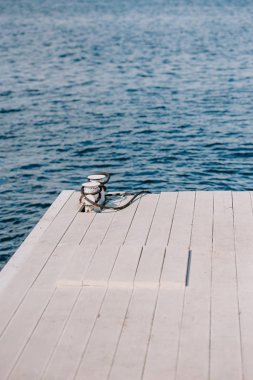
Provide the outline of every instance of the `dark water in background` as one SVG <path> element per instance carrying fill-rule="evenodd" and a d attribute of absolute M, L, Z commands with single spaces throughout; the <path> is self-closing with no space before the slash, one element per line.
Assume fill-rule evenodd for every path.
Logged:
<path fill-rule="evenodd" d="M 45 0 L 0 0 L 0 215 L 0 267 L 6 261 L 62 189 L 78 189 L 85 176 L 95 170 L 102 169 L 115 173 L 110 190 L 151 188 L 155 192 L 165 190 L 207 189 L 240 190 L 253 189 L 253 3 L 249 1 L 125 0 Z"/>

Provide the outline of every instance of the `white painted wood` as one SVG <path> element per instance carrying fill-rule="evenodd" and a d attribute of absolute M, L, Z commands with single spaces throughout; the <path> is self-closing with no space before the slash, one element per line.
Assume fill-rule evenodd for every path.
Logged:
<path fill-rule="evenodd" d="M 243 374 L 245 380 L 252 380 L 253 368 L 252 356 L 253 350 L 253 333 L 252 329 L 253 321 L 253 242 L 253 225 L 252 202 L 252 193 L 246 192 L 233 192 L 234 225 L 235 229 L 235 238 L 236 260 L 237 267 L 238 289 L 240 316 L 242 352 Z"/>
<path fill-rule="evenodd" d="M 150 226 L 152 222 L 156 208 L 159 197 L 159 194 L 149 194 L 142 197 L 131 225 L 125 240 L 124 243 L 129 244 L 135 244 L 139 245 L 141 244 L 145 244 L 147 238 L 149 233 Z"/>
<path fill-rule="evenodd" d="M 67 245 L 75 244 L 79 244 L 91 226 L 97 214 L 95 213 L 90 213 L 78 212 L 75 217 L 71 224 L 64 235 L 61 241 L 61 244 L 69 244 Z"/>
<path fill-rule="evenodd" d="M 154 246 L 157 244 L 159 246 L 165 246 L 168 244 L 169 236 L 173 219 L 176 204 L 178 195 L 178 193 L 174 192 L 163 192 L 160 196 L 155 214 L 150 229 L 146 244 L 150 244 Z"/>
<path fill-rule="evenodd" d="M 150 332 L 156 304 L 159 280 L 160 279 L 165 249 L 165 247 L 158 247 L 156 243 L 156 247 L 146 246 L 143 250 L 137 270 L 134 283 L 134 289 L 117 347 L 108 379 L 141 379 L 147 348 L 148 342 L 150 338 Z M 142 283 L 142 287 L 138 286 Z"/>
<path fill-rule="evenodd" d="M 0 339 L 0 355 L 2 362 L 0 368 L 0 379 L 6 379 L 21 354 L 27 342 L 30 338 L 36 326 L 52 297 L 56 289 L 57 280 L 61 277 L 62 271 L 71 259 L 69 248 L 64 246 L 56 249 L 51 259 L 47 264 L 47 270 L 42 272 L 27 294 L 25 298 L 13 315 L 9 322 Z"/>
<path fill-rule="evenodd" d="M 86 281 L 91 284 L 94 283 L 94 285 L 98 284 L 106 286 L 109 279 L 117 258 L 119 251 L 120 247 L 112 244 L 102 244 L 98 249 L 84 278 L 84 284 Z"/>
<path fill-rule="evenodd" d="M 90 284 L 88 286 L 81 288 L 82 295 L 88 293 L 88 307 L 92 309 L 89 313 L 93 313 L 93 319 L 88 324 L 89 329 L 85 329 L 85 336 L 81 334 L 77 335 L 73 329 L 77 328 L 70 323 L 78 317 L 82 319 L 87 317 L 82 316 L 83 308 L 86 310 L 85 303 L 85 299 L 77 301 L 77 304 L 64 331 L 59 343 L 54 352 L 45 371 L 45 379 L 56 378 L 62 378 L 63 374 L 69 373 L 69 378 L 72 378 L 77 370 L 80 362 L 85 351 L 86 346 L 89 341 L 95 325 L 97 318 L 100 318 L 101 310 L 101 305 L 107 292 L 108 282 L 111 276 L 119 250 L 118 246 L 103 244 L 97 250 L 89 267 L 83 277 L 83 284 Z M 76 345 L 75 356 L 76 357 L 66 358 L 66 363 L 58 363 L 59 357 L 69 354 L 65 349 L 66 345 L 73 336 L 75 337 L 74 345 Z M 98 303 L 90 304 L 89 297 L 91 295 L 98 300 Z M 122 265 L 119 266 L 119 270 L 123 270 Z M 78 306 L 81 301 L 82 309 Z M 78 340 L 82 338 L 82 342 Z"/>
<path fill-rule="evenodd" d="M 84 349 L 88 341 L 96 320 L 99 314 L 99 312 L 105 293 L 105 288 L 86 287 L 81 289 L 81 292 L 77 302 L 64 329 L 59 341 L 53 353 L 42 377 L 45 380 L 54 380 L 73 379 L 77 367 L 82 355 Z"/>
<path fill-rule="evenodd" d="M 137 269 L 140 258 L 142 254 L 142 246 L 134 245 L 123 245 L 120 249 L 118 257 L 113 269 L 110 279 L 109 286 L 113 286 L 115 284 L 125 283 L 129 283 L 130 287 L 132 287 L 134 279 Z"/>
<path fill-rule="evenodd" d="M 69 277 L 73 274 L 75 279 L 83 276 L 88 281 L 96 283 L 96 280 L 102 283 L 106 282 L 111 272 L 120 247 L 103 246 L 98 249 L 94 255 L 94 247 L 89 247 L 86 251 L 84 246 L 78 246 L 74 254 L 71 258 L 71 263 L 66 267 L 65 274 Z M 60 265 L 56 266 L 50 262 L 48 266 L 51 264 L 51 272 L 48 268 L 46 273 L 38 279 L 32 290 L 36 287 L 40 289 L 38 295 L 43 301 L 42 305 L 36 299 L 37 305 L 37 312 L 43 313 L 41 318 L 43 322 L 43 316 L 50 312 L 50 305 L 56 303 L 59 306 L 63 300 L 61 296 L 61 292 L 57 291 L 55 295 L 51 296 L 51 301 L 48 307 L 46 306 L 45 313 L 41 308 L 43 304 L 44 309 L 45 307 L 46 297 L 49 297 L 56 285 L 55 280 L 53 284 L 50 283 L 50 278 L 58 278 L 62 275 L 60 271 Z M 37 347 L 37 366 L 36 373 L 40 373 L 46 364 L 45 359 L 49 360 L 50 349 L 53 350 L 53 347 L 47 346 L 47 351 L 45 351 L 44 356 L 40 355 L 41 348 Z M 88 264 L 84 270 L 81 266 L 77 267 L 75 265 L 76 272 L 73 272 L 72 257 L 81 254 L 85 255 Z M 27 357 L 22 356 L 17 365 L 17 368 L 21 368 L 21 372 L 25 376 L 29 370 L 27 366 Z M 34 331 L 28 343 L 26 352 L 30 352 L 30 348 L 31 342 L 39 342 L 36 338 L 37 330 Z M 69 254 L 70 254 L 69 246 L 65 246 L 58 247 L 61 257 L 64 250 Z M 38 328 L 40 330 L 46 329 L 49 327 L 43 323 L 40 322 Z M 75 301 L 75 294 L 70 292 L 72 303 Z M 55 337 L 51 337 L 50 341 L 56 344 Z M 28 298 L 28 310 L 32 300 Z M 41 294 L 42 288 L 46 290 L 42 297 Z M 29 318 L 29 316 L 23 312 L 23 317 Z M 69 314 L 65 314 L 66 320 Z M 94 256 L 93 261 L 89 259 Z M 57 269 L 59 273 L 58 277 L 56 269 Z M 58 315 L 56 313 L 56 319 L 58 319 Z M 61 264 L 63 261 L 62 257 L 61 258 Z M 30 328 L 34 325 L 31 324 Z"/>
<path fill-rule="evenodd" d="M 49 280 L 50 276 L 54 279 L 54 272 L 58 273 L 61 270 L 63 270 L 66 264 L 65 260 L 63 260 L 61 256 L 59 261 L 59 253 L 62 250 L 56 249 L 55 251 L 55 247 L 50 245 L 46 242 L 39 242 L 38 249 L 33 250 L 35 253 L 33 258 L 30 258 L 26 265 L 26 275 L 24 280 L 24 273 L 21 273 L 20 280 L 19 277 L 16 277 L 11 290 L 11 298 L 10 296 L 10 290 L 7 295 L 9 298 L 4 304 L 5 306 L 12 302 L 13 304 L 13 296 L 20 293 L 19 281 L 21 281 L 23 286 L 26 278 L 27 279 L 31 280 L 32 267 L 34 261 L 36 268 L 38 267 L 41 271 L 38 276 L 38 280 L 40 284 L 41 279 L 47 284 L 52 284 Z M 64 248 L 65 251 L 68 252 L 67 256 L 72 256 L 71 263 L 68 269 L 74 267 L 75 270 L 79 270 L 83 268 L 83 272 L 90 261 L 90 256 L 94 253 L 95 247 L 79 247 L 74 245 L 73 240 L 70 245 Z M 79 241 L 85 232 L 85 230 L 89 227 L 87 223 L 82 226 L 82 229 L 77 230 L 75 234 L 77 241 Z M 47 264 L 44 268 L 41 263 L 41 270 L 38 265 L 38 261 L 44 262 L 45 258 L 50 252 L 52 252 Z M 76 208 L 76 194 L 73 199 L 74 205 L 73 210 L 77 209 Z M 69 215 L 65 215 L 66 218 Z M 37 281 L 34 278 L 33 281 Z M 3 317 L 3 312 L 1 317 Z"/>
<path fill-rule="evenodd" d="M 131 205 L 125 209 L 121 210 L 122 211 L 117 212 L 108 230 L 103 242 L 109 244 L 107 243 L 112 243 L 116 245 L 120 245 L 123 243 L 126 236 L 130 227 L 134 217 L 137 209 L 139 205 L 140 199 L 138 199 Z M 122 203 L 124 204 L 132 197 L 127 197 Z"/>
<path fill-rule="evenodd" d="M 62 209 L 73 195 L 74 191 L 72 190 L 63 190 L 45 213 L 44 215 L 36 225 L 24 242 L 22 245 L 37 242 L 38 240 L 49 227 L 52 222 L 57 216 Z"/>
<path fill-rule="evenodd" d="M 56 247 L 46 243 L 39 243 L 33 250 L 34 254 L 30 258 L 27 263 L 27 265 L 22 267 L 18 272 L 11 283 L 9 283 L 4 292 L 0 294 L 1 309 L 0 322 L 0 336 L 2 335 L 7 325 L 11 319 L 15 312 L 23 301 L 33 283 L 36 279 L 47 261 L 50 255 L 52 255 Z"/>
<path fill-rule="evenodd" d="M 57 244 L 64 235 L 67 230 L 78 212 L 80 208 L 79 199 L 79 192 L 74 192 L 71 196 L 63 209 L 59 212 L 57 216 L 46 230 L 40 239 L 41 242 L 45 242 L 53 244 Z"/>
<path fill-rule="evenodd" d="M 110 279 L 109 288 L 102 306 L 99 317 L 96 322 L 94 330 L 87 347 L 84 351 L 82 359 L 77 374 L 76 379 L 97 379 L 99 380 L 106 379 L 109 372 L 112 361 L 124 320 L 129 301 L 132 293 L 133 282 L 141 253 L 141 247 L 124 245 L 121 249 L 112 273 Z M 122 283 L 128 285 L 125 287 L 120 287 Z M 118 287 L 115 288 L 116 283 Z"/>
<path fill-rule="evenodd" d="M 44 215 L 36 225 L 28 236 L 15 253 L 0 272 L 0 285 L 1 283 L 0 292 L 1 292 L 5 289 L 6 285 L 10 283 L 13 279 L 19 269 L 23 265 L 25 265 L 36 244 L 36 243 L 66 203 L 70 197 L 74 192 L 65 190 L 60 194 L 49 208 Z"/>
<path fill-rule="evenodd" d="M 78 246 L 74 246 L 75 248 L 68 246 L 69 251 L 73 251 L 73 256 L 72 254 L 71 260 L 68 265 L 62 273 L 61 276 L 60 281 L 58 281 L 57 285 L 60 286 L 77 282 L 82 283 L 86 273 L 93 259 L 96 254 L 97 246 L 95 245 L 80 245 Z"/>
<path fill-rule="evenodd" d="M 52 298 L 34 331 L 30 339 L 27 343 L 22 354 L 8 379 L 17 380 L 38 379 L 41 377 L 43 368 L 48 361 L 55 345 L 56 345 L 68 317 L 72 309 L 74 303 L 81 290 L 77 288 L 63 288 L 57 290 Z"/>
<path fill-rule="evenodd" d="M 165 255 L 165 246 L 163 245 L 158 246 L 157 241 L 154 246 L 150 244 L 145 246 L 144 246 L 136 276 L 135 281 L 135 286 L 138 286 L 138 284 L 143 284 L 143 287 L 151 285 L 155 288 L 159 286 L 160 278 L 164 259 Z"/>
<path fill-rule="evenodd" d="M 184 284 L 188 255 L 188 251 L 190 247 L 190 243 L 192 226 L 194 208 L 195 198 L 195 192 L 181 192 L 178 197 L 176 209 L 169 242 L 165 258 L 163 271 L 161 279 L 161 286 L 164 286 L 172 284 Z"/>
<path fill-rule="evenodd" d="M 79 214 L 78 193 L 68 192 L 61 194 L 55 205 L 20 248 L 17 258 L 13 258 L 0 276 L 0 306 L 0 379 L 32 380 L 42 378 L 47 380 L 68 379 L 96 380 L 111 379 L 175 380 L 236 379 L 251 379 L 253 371 L 251 357 L 253 350 L 252 324 L 253 320 L 253 293 L 252 288 L 253 268 L 253 216 L 250 192 L 233 193 L 233 205 L 230 192 L 196 192 L 188 192 L 174 193 L 146 196 L 122 212 L 107 212 L 100 214 Z M 190 241 L 192 252 L 189 287 L 185 288 L 185 278 Z M 212 248 L 212 228 L 213 232 L 213 253 Z M 214 212 L 212 224 L 214 194 Z"/>
<path fill-rule="evenodd" d="M 57 302 L 58 298 L 53 294 L 56 288 L 57 280 L 62 276 L 63 262 L 67 263 L 71 259 L 69 247 L 65 245 L 57 248 L 58 256 L 56 253 L 48 264 L 47 269 L 37 280 L 31 289 L 25 300 L 21 305 L 0 341 L 0 354 L 4 359 L 4 364 L 0 369 L 0 378 L 5 378 L 16 363 L 22 353 L 27 342 L 31 338 L 37 323 L 45 312 L 51 299 Z M 88 269 L 86 274 L 84 274 L 87 278 L 106 282 L 111 273 L 119 248 L 120 247 L 104 247 L 98 250 L 93 261 Z M 15 348 L 9 351 L 6 347 L 11 347 L 12 339 L 18 334 L 15 345 Z M 77 247 L 79 253 L 81 247 Z M 22 357 L 20 364 L 22 367 Z M 90 255 L 92 250 L 87 253 Z M 19 328 L 21 331 L 18 335 Z M 39 357 L 38 360 L 44 359 Z"/>
<path fill-rule="evenodd" d="M 157 379 L 161 380 L 174 379 L 175 377 L 176 366 L 180 327 L 180 322 L 182 313 L 183 303 L 184 288 L 174 288 L 160 288 L 158 298 L 148 349 L 144 370 L 143 379 L 153 380 Z"/>
<path fill-rule="evenodd" d="M 113 359 L 113 356 L 124 320 L 126 311 L 131 295 L 131 288 L 124 289 L 110 289 L 107 294 L 101 310 L 100 315 L 96 322 L 95 329 L 90 340 L 87 348 L 85 351 L 80 367 L 78 368 L 78 372 L 75 378 L 79 380 L 105 380 L 109 372 L 111 363 Z"/>
<path fill-rule="evenodd" d="M 73 193 L 66 204 L 62 208 L 55 219 L 54 219 L 33 248 L 25 265 L 21 265 L 12 281 L 4 284 L 4 292 L 0 293 L 1 314 L 0 315 L 0 337 L 3 332 L 10 319 L 15 312 L 26 295 L 28 291 L 52 255 L 58 243 L 64 234 L 65 230 L 71 222 L 77 211 L 77 195 Z M 45 237 L 49 235 L 49 242 Z M 59 226 L 57 222 L 59 219 Z"/>
<path fill-rule="evenodd" d="M 157 289 L 135 289 L 133 294 L 125 320 L 116 353 L 112 365 L 109 377 L 110 380 L 119 379 L 123 380 L 127 379 L 141 379 L 141 378 L 149 336 L 157 295 Z"/>
<path fill-rule="evenodd" d="M 98 245 L 101 244 L 106 235 L 107 232 L 112 222 L 116 215 L 116 212 L 104 212 L 96 214 L 90 227 L 87 232 L 88 233 L 85 233 L 80 243 L 80 244 L 85 245 L 94 244 L 94 243 Z"/>
<path fill-rule="evenodd" d="M 185 294 L 182 324 L 180 336 L 176 380 L 195 379 L 204 380 L 209 378 L 209 362 L 210 330 L 210 306 L 211 302 L 210 298 L 211 288 L 211 265 L 212 243 L 213 213 L 213 192 L 196 192 L 196 199 L 193 226 L 191 244 L 192 255 L 191 260 L 189 280 L 189 284 L 186 290 Z"/>
<path fill-rule="evenodd" d="M 214 380 L 227 379 L 234 380 L 242 379 L 241 345 L 240 338 L 240 331 L 238 309 L 237 284 L 234 243 L 233 219 L 232 200 L 230 192 L 214 192 L 214 220 L 213 243 L 212 268 L 211 317 L 211 340 L 210 371 L 210 379 Z"/>
<path fill-rule="evenodd" d="M 80 243 L 88 245 L 96 243 L 97 245 L 102 244 L 105 239 L 109 244 L 112 243 L 117 246 L 117 240 L 107 239 L 107 234 L 112 228 L 115 232 L 115 237 L 117 233 L 123 234 L 119 224 L 119 226 L 115 228 L 115 219 L 116 221 L 116 225 L 120 218 L 124 219 L 125 211 L 119 213 L 116 211 L 105 210 L 105 211 L 96 214 L 94 218 L 90 227 L 84 235 Z M 106 204 L 109 206 L 113 206 L 121 204 L 121 198 L 119 199 L 113 199 Z M 136 206 L 131 206 L 127 212 L 127 216 L 130 210 Z M 130 198 L 127 197 L 126 201 Z"/>
<path fill-rule="evenodd" d="M 147 380 L 151 380 L 157 379 L 161 380 L 174 379 L 176 374 L 176 369 L 181 322 L 185 289 L 185 279 L 188 251 L 190 245 L 192 226 L 195 198 L 194 192 L 184 192 L 179 194 L 176 208 L 168 247 L 167 247 L 160 283 L 160 287 L 151 333 L 145 364 L 143 379 Z"/>
<path fill-rule="evenodd" d="M 108 230 L 112 230 L 114 238 L 113 240 L 107 239 L 110 243 L 117 245 L 116 233 L 120 234 L 125 233 L 125 224 L 121 225 L 120 222 L 125 219 L 125 216 L 132 214 L 138 202 L 120 213 L 112 211 L 104 211 L 101 213 L 89 212 L 91 213 L 78 212 L 75 218 L 69 227 L 62 239 L 61 242 L 63 244 L 81 243 L 82 245 L 86 244 L 88 245 L 101 244 L 103 240 L 107 238 Z M 112 200 L 108 205 L 113 204 L 114 206 L 115 201 Z M 116 200 L 116 204 L 120 204 L 120 200 Z M 130 198 L 128 197 L 125 201 L 126 201 Z M 121 243 L 121 239 L 119 243 Z"/>

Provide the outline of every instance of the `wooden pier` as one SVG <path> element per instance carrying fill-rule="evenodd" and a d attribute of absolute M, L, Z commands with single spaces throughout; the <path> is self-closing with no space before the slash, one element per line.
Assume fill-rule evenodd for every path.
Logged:
<path fill-rule="evenodd" d="M 188 192 L 152 194 L 143 197 L 121 212 L 86 213 L 80 212 L 79 193 L 72 191 L 63 191 L 5 267 L 0 274 L 0 379 L 19 380 L 73 380 L 253 380 L 253 215 L 252 208 L 253 192 Z"/>

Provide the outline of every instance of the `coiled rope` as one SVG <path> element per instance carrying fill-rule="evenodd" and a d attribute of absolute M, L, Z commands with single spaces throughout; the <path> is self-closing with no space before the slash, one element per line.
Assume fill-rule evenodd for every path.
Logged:
<path fill-rule="evenodd" d="M 81 204 L 83 199 L 85 199 L 88 204 L 92 205 L 101 209 L 102 210 L 111 210 L 118 211 L 122 210 L 126 208 L 132 204 L 136 198 L 142 195 L 151 193 L 151 192 L 147 190 L 143 190 L 136 193 L 135 194 L 126 192 L 125 191 L 124 195 L 133 195 L 133 196 L 128 202 L 123 205 L 114 207 L 112 206 L 105 206 L 107 205 L 96 203 L 100 200 L 101 196 L 101 192 L 102 190 L 106 191 L 106 187 L 105 184 L 108 183 L 110 178 L 111 174 L 107 172 L 97 172 L 93 174 L 96 175 L 102 175 L 106 177 L 107 178 L 100 182 L 99 179 L 100 185 L 97 187 L 100 188 L 96 191 L 92 193 L 85 193 L 84 188 L 84 186 L 81 187 L 81 193 L 80 202 Z M 87 196 L 92 195 L 96 195 L 99 194 L 98 197 L 97 202 L 94 202 L 87 197 Z M 117 195 L 119 194 L 115 194 L 113 195 Z"/>
<path fill-rule="evenodd" d="M 81 202 L 83 198 L 87 201 L 87 203 L 99 208 L 102 210 L 110 210 L 119 211 L 124 209 L 131 205 L 133 203 L 135 199 L 141 195 L 147 194 L 151 193 L 151 192 L 147 190 L 143 190 L 136 193 L 133 196 L 128 202 L 120 206 L 114 206 L 116 207 L 104 205 L 94 202 L 87 197 L 89 195 L 95 195 L 100 193 L 100 191 L 98 191 L 94 193 L 85 193 L 83 187 L 81 189 L 81 193 L 80 202 Z"/>

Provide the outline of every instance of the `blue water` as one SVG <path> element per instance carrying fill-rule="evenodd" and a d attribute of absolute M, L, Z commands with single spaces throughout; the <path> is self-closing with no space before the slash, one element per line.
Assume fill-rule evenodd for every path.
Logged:
<path fill-rule="evenodd" d="M 110 189 L 149 189 L 153 191 L 198 189 L 215 190 L 248 190 L 253 188 L 253 6 L 251 1 L 212 0 L 53 0 L 0 0 L 0 216 L 0 267 L 4 264 L 62 189 L 78 189 L 87 174 L 99 169 L 114 173 Z"/>

